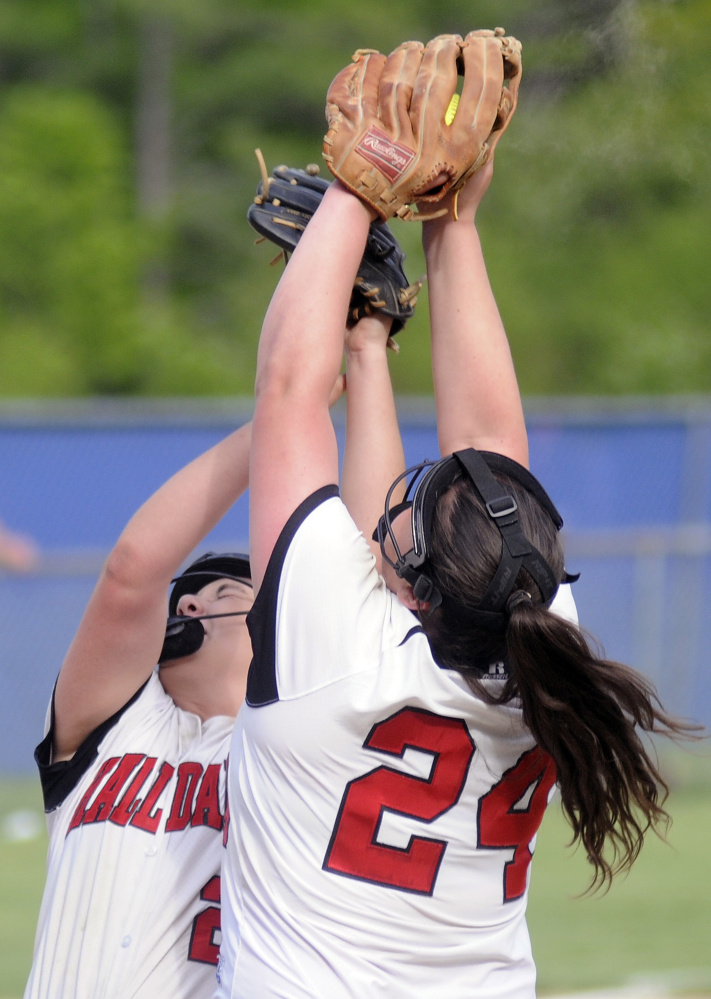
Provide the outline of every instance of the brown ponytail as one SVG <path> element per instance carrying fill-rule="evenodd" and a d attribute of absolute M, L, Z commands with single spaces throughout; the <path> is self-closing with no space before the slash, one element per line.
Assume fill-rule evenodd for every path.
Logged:
<path fill-rule="evenodd" d="M 632 667 L 596 656 L 582 631 L 541 607 L 528 603 L 513 608 L 506 638 L 509 667 L 522 705 L 524 720 L 540 746 L 554 758 L 564 811 L 573 829 L 573 840 L 581 842 L 594 869 L 591 885 L 593 889 L 610 883 L 614 875 L 630 867 L 640 852 L 645 834 L 650 828 L 664 836 L 670 817 L 662 806 L 669 790 L 659 771 L 652 747 L 639 733 L 655 733 L 673 737 L 690 736 L 696 728 L 671 717 L 664 710 L 651 683 Z"/>
<path fill-rule="evenodd" d="M 466 608 L 476 608 L 498 565 L 502 541 L 474 490 L 461 476 L 440 499 L 432 528 L 430 570 L 443 596 L 442 606 L 422 621 L 435 657 L 440 664 L 463 673 L 475 693 L 489 703 L 505 703 L 519 697 L 524 720 L 539 745 L 550 754 L 556 765 L 563 808 L 573 830 L 573 841 L 581 842 L 594 869 L 590 889 L 608 886 L 615 874 L 629 868 L 639 854 L 645 834 L 651 829 L 663 836 L 670 818 L 663 806 L 669 790 L 659 771 L 648 736 L 659 734 L 674 738 L 694 738 L 701 728 L 667 715 L 650 681 L 629 666 L 603 658 L 582 630 L 546 609 L 535 581 L 522 569 L 514 586 L 527 596 L 510 600 L 507 626 L 499 632 L 483 629 L 474 615 L 469 619 Z M 563 577 L 564 563 L 559 533 L 534 498 L 510 479 L 497 475 L 517 501 L 524 533 L 546 559 L 559 580 Z M 508 664 L 508 677 L 496 691 L 480 681 L 488 664 L 502 659 Z"/>

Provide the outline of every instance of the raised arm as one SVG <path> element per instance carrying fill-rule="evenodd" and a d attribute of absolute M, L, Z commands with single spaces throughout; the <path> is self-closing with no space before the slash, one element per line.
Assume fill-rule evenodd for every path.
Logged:
<path fill-rule="evenodd" d="M 392 320 L 380 313 L 361 320 L 345 334 L 347 390 L 346 396 L 347 404 L 346 440 L 341 483 L 341 496 L 352 517 L 371 547 L 379 570 L 381 565 L 380 545 L 372 540 L 372 535 L 382 514 L 387 490 L 405 467 L 405 462 L 388 363 L 387 339 Z M 405 488 L 401 483 L 400 495 Z"/>
<path fill-rule="evenodd" d="M 179 471 L 145 502 L 130 520 L 107 559 L 60 672 L 55 693 L 55 721 L 54 760 L 69 758 L 93 729 L 123 706 L 149 676 L 159 657 L 165 632 L 168 585 L 186 558 L 218 522 L 247 487 L 251 424 L 246 424 Z"/>
<path fill-rule="evenodd" d="M 423 223 L 423 243 L 427 266 L 432 342 L 432 362 L 440 448 L 442 455 L 471 446 L 504 454 L 528 466 L 527 436 L 519 390 L 507 338 L 488 278 L 475 221 L 477 209 L 491 179 L 493 165 L 491 161 L 470 180 L 459 196 L 457 222 L 451 212 L 445 217 Z"/>
<path fill-rule="evenodd" d="M 250 473 L 250 559 L 255 588 L 261 583 L 271 552 L 286 521 L 302 501 L 320 487 L 338 482 L 338 448 L 329 413 L 329 398 L 343 359 L 344 329 L 350 295 L 359 266 L 373 212 L 335 181 L 325 194 L 286 267 L 265 316 L 258 352 L 252 453 Z"/>

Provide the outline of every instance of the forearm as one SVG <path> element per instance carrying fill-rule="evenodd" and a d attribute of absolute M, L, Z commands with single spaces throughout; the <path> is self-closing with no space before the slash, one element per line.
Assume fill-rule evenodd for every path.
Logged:
<path fill-rule="evenodd" d="M 288 406 L 293 395 L 295 401 L 318 398 L 326 409 L 331 391 L 342 360 L 344 319 L 367 237 L 370 215 L 365 206 L 335 182 L 324 196 L 321 206 L 311 219 L 282 276 L 267 311 L 261 333 L 257 363 L 256 392 L 258 403 L 265 390 L 275 393 Z"/>
<path fill-rule="evenodd" d="M 254 435 L 250 475 L 250 550 L 254 583 L 258 587 L 277 538 L 287 520 L 300 503 L 319 488 L 338 481 L 338 454 L 329 411 L 329 399 L 342 362 L 345 325 L 349 300 L 367 238 L 371 215 L 363 204 L 334 181 L 305 230 L 278 285 L 263 324 L 258 355 L 255 396 Z"/>
<path fill-rule="evenodd" d="M 524 464 L 528 463 L 527 438 L 519 390 L 507 338 L 488 278 L 479 238 L 474 222 L 470 220 L 437 222 L 424 225 L 423 238 L 427 267 L 432 341 L 432 364 L 441 454 L 470 446 L 504 453 Z"/>
<path fill-rule="evenodd" d="M 372 534 L 383 511 L 385 497 L 390 486 L 406 466 L 388 365 L 385 331 L 378 342 L 368 342 L 358 350 L 346 350 L 347 393 L 346 441 L 341 484 L 341 495 L 352 517 L 370 545 L 379 564 L 380 548 L 372 539 Z M 395 501 L 400 500 L 401 488 Z"/>

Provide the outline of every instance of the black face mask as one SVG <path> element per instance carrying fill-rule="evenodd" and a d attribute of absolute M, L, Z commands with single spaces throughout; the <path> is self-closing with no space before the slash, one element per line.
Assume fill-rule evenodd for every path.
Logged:
<path fill-rule="evenodd" d="M 169 614 L 163 647 L 159 659 L 160 665 L 198 652 L 206 635 L 201 620 L 219 617 L 247 615 L 247 611 L 224 614 L 189 616 L 177 615 L 177 607 L 181 596 L 188 593 L 194 594 L 214 580 L 222 578 L 231 579 L 251 587 L 249 557 L 243 553 L 222 553 L 208 552 L 193 562 L 178 576 L 173 579 L 174 586 L 169 599 Z"/>
<path fill-rule="evenodd" d="M 204 641 L 205 633 L 202 620 L 235 616 L 247 616 L 248 611 L 221 614 L 196 616 L 181 615 L 168 618 L 163 646 L 159 659 L 159 664 L 163 666 L 170 661 L 189 656 L 198 651 Z"/>

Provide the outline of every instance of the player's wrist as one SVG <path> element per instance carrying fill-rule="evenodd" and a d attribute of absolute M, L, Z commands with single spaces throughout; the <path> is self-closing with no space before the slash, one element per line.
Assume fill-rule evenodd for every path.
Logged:
<path fill-rule="evenodd" d="M 379 341 L 368 339 L 360 339 L 352 344 L 346 341 L 345 350 L 345 354 L 347 362 L 354 362 L 362 364 L 380 361 L 387 356 L 387 339 L 384 338 Z"/>
<path fill-rule="evenodd" d="M 361 319 L 346 332 L 344 344 L 346 357 L 371 357 L 376 358 L 385 354 L 389 336 L 393 323 L 392 318 L 379 311 L 370 316 L 366 316 Z"/>
<path fill-rule="evenodd" d="M 365 214 L 368 220 L 368 224 L 373 221 L 380 218 L 379 214 L 372 206 L 348 189 L 337 177 L 331 184 L 329 191 L 331 198 L 336 199 L 348 199 L 355 205 L 359 206 L 361 212 Z"/>
<path fill-rule="evenodd" d="M 433 220 L 422 225 L 422 244 L 426 259 L 429 263 L 431 258 L 441 252 L 445 252 L 446 248 L 450 246 L 469 245 L 473 238 L 478 240 L 478 233 L 475 217 L 468 216 L 457 220 L 453 218 Z"/>

